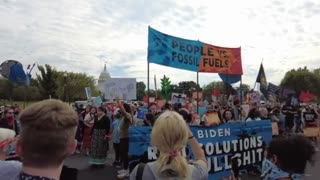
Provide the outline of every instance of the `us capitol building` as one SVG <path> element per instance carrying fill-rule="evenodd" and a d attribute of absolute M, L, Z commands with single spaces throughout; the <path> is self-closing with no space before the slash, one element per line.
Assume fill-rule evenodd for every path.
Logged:
<path fill-rule="evenodd" d="M 104 92 L 104 86 L 106 81 L 111 78 L 110 73 L 107 71 L 106 64 L 104 65 L 104 69 L 100 74 L 98 81 L 98 86 L 97 86 L 99 91 L 102 92 Z"/>

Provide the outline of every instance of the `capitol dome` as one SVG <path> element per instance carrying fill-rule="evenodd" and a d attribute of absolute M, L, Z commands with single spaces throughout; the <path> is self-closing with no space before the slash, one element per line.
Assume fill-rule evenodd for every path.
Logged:
<path fill-rule="evenodd" d="M 111 78 L 111 77 L 108 71 L 107 72 L 106 63 L 104 66 L 104 69 L 101 73 L 98 80 L 98 90 L 102 92 L 104 92 L 104 85 L 106 81 L 107 80 Z"/>

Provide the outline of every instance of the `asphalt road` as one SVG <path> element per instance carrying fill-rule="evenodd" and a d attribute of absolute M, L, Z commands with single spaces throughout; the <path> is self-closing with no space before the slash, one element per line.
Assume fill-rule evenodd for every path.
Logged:
<path fill-rule="evenodd" d="M 85 156 L 81 154 L 77 155 L 73 155 L 66 160 L 65 164 L 70 167 L 76 168 L 79 170 L 78 175 L 78 180 L 116 180 L 117 170 L 116 168 L 112 167 L 113 158 L 114 156 L 113 152 L 110 152 L 108 156 L 108 162 L 105 167 L 100 169 L 96 169 L 90 168 L 90 166 L 88 163 L 88 157 Z M 305 180 L 316 180 L 320 179 L 320 152 L 318 152 L 315 158 L 316 162 L 315 162 L 314 166 L 308 166 L 307 168 Z M 257 180 L 261 179 L 259 177 L 247 176 L 242 176 L 242 180 Z"/>

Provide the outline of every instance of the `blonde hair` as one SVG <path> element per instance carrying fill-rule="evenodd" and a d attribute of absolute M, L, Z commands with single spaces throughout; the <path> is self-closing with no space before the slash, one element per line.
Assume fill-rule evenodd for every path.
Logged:
<path fill-rule="evenodd" d="M 59 166 L 67 156 L 69 148 L 74 142 L 74 139 L 76 128 L 78 121 L 78 115 L 69 105 L 58 100 L 45 100 L 34 104 L 33 104 L 23 111 L 20 116 L 21 128 L 20 142 L 21 146 L 21 155 L 23 160 L 23 164 L 27 166 L 43 168 L 43 167 L 54 166 Z"/>
<path fill-rule="evenodd" d="M 187 142 L 188 138 L 188 127 L 186 123 L 183 119 L 181 115 L 173 111 L 166 111 L 162 113 L 156 121 L 152 130 L 151 137 L 152 145 L 158 148 L 160 152 L 160 156 L 157 160 L 159 164 L 158 168 L 158 172 L 160 176 L 173 176 L 181 178 L 185 178 L 189 171 L 188 164 L 185 158 L 180 153 L 182 149 L 186 147 Z M 172 156 L 172 152 L 178 153 Z M 166 165 L 170 164 L 170 170 Z"/>

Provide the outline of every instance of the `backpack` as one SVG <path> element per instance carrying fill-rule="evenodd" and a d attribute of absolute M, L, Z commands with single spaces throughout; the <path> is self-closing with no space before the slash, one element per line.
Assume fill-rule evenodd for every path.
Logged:
<path fill-rule="evenodd" d="M 145 167 L 145 163 L 139 163 L 136 175 L 136 180 L 142 180 L 143 176 L 144 169 Z"/>

